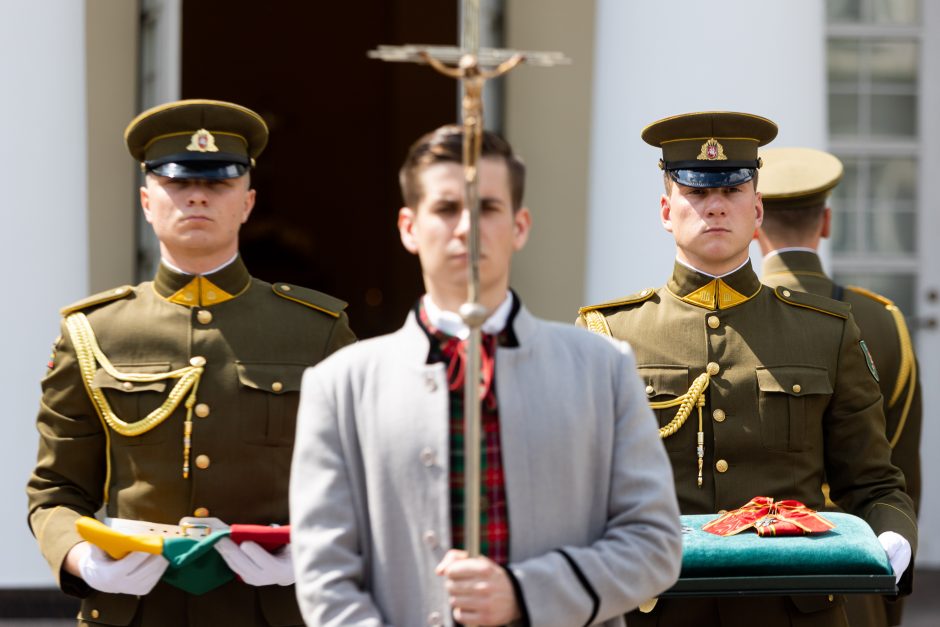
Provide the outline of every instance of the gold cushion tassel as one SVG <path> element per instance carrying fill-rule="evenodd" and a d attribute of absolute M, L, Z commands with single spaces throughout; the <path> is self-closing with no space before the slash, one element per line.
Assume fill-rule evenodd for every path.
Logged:
<path fill-rule="evenodd" d="M 85 315 L 79 311 L 66 317 L 66 322 L 76 353 L 84 385 L 103 423 L 121 435 L 131 437 L 142 435 L 163 423 L 178 407 L 186 396 L 187 419 L 184 424 L 183 477 L 188 478 L 192 425 L 191 417 L 199 381 L 204 370 L 203 365 L 191 365 L 166 373 L 125 373 L 117 370 L 100 348 L 93 330 Z M 98 365 L 117 381 L 136 383 L 150 383 L 173 379 L 178 380 L 162 404 L 143 418 L 134 422 L 126 422 L 115 414 L 101 388 L 92 382 Z M 106 444 L 106 476 L 104 490 L 104 502 L 107 503 L 111 475 L 110 442 L 109 432 L 105 428 Z"/>
<path fill-rule="evenodd" d="M 665 439 L 676 433 L 683 425 L 691 413 L 693 407 L 698 407 L 697 461 L 698 469 L 697 485 L 702 488 L 703 482 L 704 445 L 703 416 L 703 408 L 705 404 L 704 390 L 709 386 L 710 376 L 709 372 L 704 372 L 694 380 L 687 393 L 670 400 L 650 402 L 651 409 L 664 409 L 679 406 L 676 416 L 666 425 L 659 429 L 660 439 Z"/>

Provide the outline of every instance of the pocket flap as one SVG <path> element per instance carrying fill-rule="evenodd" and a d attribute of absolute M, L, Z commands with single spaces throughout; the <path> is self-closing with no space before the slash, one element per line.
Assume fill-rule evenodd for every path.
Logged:
<path fill-rule="evenodd" d="M 813 366 L 776 366 L 774 367 L 759 367 L 756 371 L 759 389 L 763 392 L 785 393 L 792 396 L 823 395 L 831 395 L 833 391 L 827 369 Z"/>
<path fill-rule="evenodd" d="M 683 366 L 656 365 L 658 366 L 638 366 L 638 372 L 646 388 L 647 396 L 651 398 L 657 396 L 663 395 L 675 397 L 683 395 L 688 391 L 690 384 L 688 366 Z"/>
<path fill-rule="evenodd" d="M 97 369 L 92 381 L 93 385 L 103 389 L 111 389 L 129 393 L 149 391 L 164 392 L 168 381 L 147 382 L 143 383 L 127 381 L 115 378 L 102 369 Z M 156 362 L 154 363 L 114 364 L 114 368 L 119 372 L 130 374 L 157 374 L 169 372 L 171 368 L 170 362 Z"/>
<path fill-rule="evenodd" d="M 289 392 L 299 392 L 303 373 L 308 364 L 284 363 L 236 362 L 236 367 L 240 383 L 245 387 L 278 394 Z"/>

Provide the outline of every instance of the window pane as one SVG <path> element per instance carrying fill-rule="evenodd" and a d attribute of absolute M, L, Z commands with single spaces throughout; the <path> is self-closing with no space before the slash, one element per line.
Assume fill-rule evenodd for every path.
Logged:
<path fill-rule="evenodd" d="M 918 127 L 917 120 L 916 96 L 910 95 L 871 95 L 871 135 L 883 137 L 916 137 Z"/>
<path fill-rule="evenodd" d="M 871 252 L 893 255 L 902 255 L 913 254 L 916 249 L 915 237 L 917 223 L 916 218 L 915 161 L 909 158 L 896 158 L 894 159 L 873 159 L 870 164 L 867 196 L 870 209 L 866 214 L 867 250 Z"/>
<path fill-rule="evenodd" d="M 915 231 L 916 215 L 912 212 L 882 212 L 875 211 L 866 213 L 868 241 L 867 246 L 868 252 L 896 256 L 905 256 L 914 252 L 915 246 Z"/>
<path fill-rule="evenodd" d="M 912 158 L 872 158 L 870 164 L 869 197 L 880 202 L 889 202 L 896 201 L 906 204 L 912 204 L 916 197 L 916 161 Z"/>
<path fill-rule="evenodd" d="M 870 43 L 870 65 L 872 81 L 876 83 L 883 82 L 898 83 L 906 87 L 916 87 L 917 75 L 918 47 L 914 42 L 889 42 L 884 41 Z"/>
<path fill-rule="evenodd" d="M 905 273 L 883 274 L 876 274 L 856 272 L 835 272 L 834 281 L 843 285 L 853 285 L 860 286 L 880 294 L 892 300 L 904 313 L 906 317 L 911 318 L 916 314 L 914 310 L 915 292 L 915 275 Z"/>
<path fill-rule="evenodd" d="M 832 247 L 833 253 L 852 253 L 858 250 L 855 234 L 857 227 L 857 213 L 844 211 L 833 208 L 833 212 L 830 239 Z"/>
<path fill-rule="evenodd" d="M 861 17 L 861 4 L 860 0 L 827 0 L 827 17 L 829 22 L 851 22 L 856 23 L 860 21 Z"/>
<path fill-rule="evenodd" d="M 846 95 L 842 94 L 830 94 L 828 112 L 830 135 L 857 135 L 859 131 L 859 98 L 857 94 Z"/>
<path fill-rule="evenodd" d="M 871 14 L 871 22 L 878 24 L 890 24 L 913 25 L 917 24 L 919 20 L 918 4 L 918 0 L 869 0 L 871 6 L 870 10 Z"/>
<path fill-rule="evenodd" d="M 858 250 L 858 238 L 856 234 L 858 226 L 857 219 L 860 209 L 858 205 L 858 160 L 851 158 L 841 158 L 843 162 L 844 171 L 842 180 L 833 191 L 829 200 L 833 213 L 831 231 L 831 239 L 833 252 L 854 252 Z"/>
<path fill-rule="evenodd" d="M 859 79 L 859 41 L 854 39 L 833 39 L 828 42 L 827 52 L 828 78 L 830 82 L 846 81 L 856 83 Z"/>

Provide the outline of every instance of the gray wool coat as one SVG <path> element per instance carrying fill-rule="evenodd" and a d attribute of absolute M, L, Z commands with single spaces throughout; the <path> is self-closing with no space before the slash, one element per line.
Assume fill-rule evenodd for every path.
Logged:
<path fill-rule="evenodd" d="M 621 615 L 674 584 L 680 569 L 681 535 L 671 470 L 629 348 L 570 326 L 539 320 L 522 307 L 512 323 L 520 346 L 497 349 L 496 382 L 510 529 L 510 569 L 519 584 L 531 626 L 624 625 Z M 451 545 L 448 470 L 448 393 L 444 364 L 427 364 L 429 341 L 412 313 L 400 331 L 350 346 L 304 373 L 290 488 L 290 504 L 297 593 L 304 618 L 309 626 L 370 625 L 453 625 L 443 581 L 433 570 Z"/>

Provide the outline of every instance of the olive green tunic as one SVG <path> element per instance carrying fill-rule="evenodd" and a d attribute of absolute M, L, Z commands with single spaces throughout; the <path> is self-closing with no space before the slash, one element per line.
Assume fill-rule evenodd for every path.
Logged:
<path fill-rule="evenodd" d="M 183 516 L 213 516 L 229 523 L 288 524 L 287 489 L 302 371 L 353 340 L 343 302 L 315 291 L 284 284 L 272 285 L 250 277 L 240 258 L 218 272 L 200 277 L 180 274 L 161 265 L 154 281 L 104 292 L 63 310 L 63 314 L 84 313 L 105 356 L 119 373 L 165 373 L 196 363 L 205 363 L 194 405 L 189 477 L 183 478 L 185 408 L 182 404 L 160 424 L 142 435 L 126 436 L 104 426 L 80 373 L 73 341 L 65 321 L 46 377 L 37 424 L 40 433 L 38 463 L 28 483 L 29 523 L 64 592 L 84 597 L 79 618 L 87 624 L 134 625 L 302 625 L 292 586 L 255 588 L 236 581 L 201 596 L 188 595 L 161 582 L 146 598 L 99 593 L 60 569 L 68 550 L 80 541 L 73 522 L 80 516 L 92 516 L 105 504 L 107 516 L 174 524 Z M 139 383 L 113 377 L 98 364 L 91 384 L 102 391 L 117 418 L 134 423 L 162 404 L 176 380 Z"/>
<path fill-rule="evenodd" d="M 638 368 L 651 402 L 670 400 L 685 393 L 701 373 L 711 372 L 702 412 L 704 443 L 702 486 L 698 485 L 697 447 L 698 413 L 694 410 L 686 423 L 664 442 L 672 462 L 680 508 L 683 514 L 706 514 L 740 507 L 755 495 L 798 500 L 817 510 L 824 507 L 821 485 L 828 476 L 832 498 L 848 512 L 862 516 L 878 534 L 889 529 L 902 534 L 916 551 L 917 535 L 914 510 L 899 470 L 890 464 L 890 450 L 885 435 L 880 390 L 868 365 L 849 306 L 823 297 L 762 286 L 749 264 L 718 280 L 676 263 L 672 277 L 664 288 L 645 290 L 629 298 L 581 309 L 578 324 L 629 342 L 636 353 Z M 683 600 L 661 603 L 641 620 L 684 625 Z M 789 624 L 787 614 L 800 615 L 792 603 L 815 611 L 820 605 L 802 598 L 787 604 L 780 600 L 777 623 L 772 610 L 763 612 L 762 624 Z M 734 614 L 737 602 L 744 609 L 748 601 L 723 598 L 716 603 L 723 613 Z M 820 625 L 841 617 L 841 607 L 819 613 Z M 670 423 L 677 408 L 655 410 L 661 426 Z M 631 624 L 642 619 L 631 614 Z M 764 610 L 775 606 L 765 601 Z"/>
<path fill-rule="evenodd" d="M 906 481 L 906 490 L 914 502 L 915 511 L 919 511 L 921 489 L 920 438 L 922 426 L 922 412 L 921 389 L 916 360 L 909 344 L 909 335 L 903 320 L 892 313 L 891 308 L 896 309 L 891 301 L 879 295 L 849 287 L 844 288 L 834 283 L 824 272 L 818 255 L 809 251 L 783 251 L 766 257 L 762 265 L 762 281 L 769 286 L 782 286 L 810 293 L 836 298 L 852 305 L 852 312 L 877 368 L 884 405 L 887 438 L 893 443 L 891 462 L 903 471 Z M 900 624 L 902 601 L 886 602 L 884 610 L 870 608 L 878 619 L 872 622 L 855 618 L 850 604 L 850 622 L 854 625 L 893 625 Z M 882 597 L 874 597 L 880 604 Z M 862 598 L 852 596 L 850 601 Z"/>

